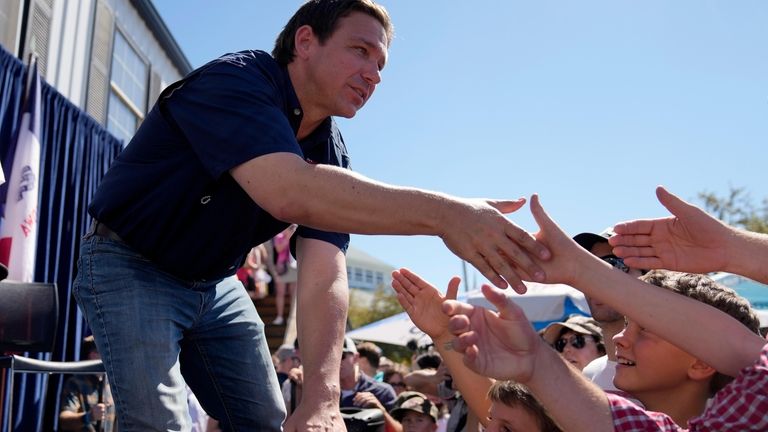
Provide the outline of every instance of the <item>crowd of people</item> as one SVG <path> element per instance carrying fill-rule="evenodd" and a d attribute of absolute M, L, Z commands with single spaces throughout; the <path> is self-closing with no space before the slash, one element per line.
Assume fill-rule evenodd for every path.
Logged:
<path fill-rule="evenodd" d="M 352 118 L 366 104 L 382 78 L 394 32 L 387 10 L 371 0 L 309 0 L 295 12 L 278 36 L 272 52 L 248 50 L 219 57 L 167 87 L 101 181 L 87 209 L 93 223 L 81 242 L 73 294 L 92 332 L 107 372 L 117 425 L 124 431 L 188 430 L 193 426 L 189 393 L 222 430 L 344 430 L 341 407 L 376 406 L 392 430 L 439 426 L 442 412 L 449 412 L 445 430 L 471 430 L 478 422 L 490 430 L 510 429 L 517 420 L 546 430 L 648 430 L 684 427 L 700 430 L 766 430 L 766 343 L 754 332 L 747 304 L 697 273 L 723 269 L 766 282 L 767 238 L 734 231 L 660 189 L 659 196 L 675 216 L 659 221 L 639 221 L 615 226 L 615 235 L 584 248 L 559 230 L 533 196 L 531 207 L 541 230 L 531 235 L 504 216 L 520 209 L 527 200 L 468 199 L 433 191 L 378 182 L 350 170 L 350 156 L 334 117 Z M 371 235 L 427 235 L 439 237 L 450 251 L 474 266 L 498 289 L 486 286 L 483 291 L 498 313 L 454 301 L 459 280 L 452 280 L 446 297 L 409 270 L 396 271 L 393 285 L 404 308 L 435 343 L 435 372 L 420 370 L 388 374 L 399 385 L 412 386 L 410 391 L 377 380 L 379 373 L 370 358 L 370 347 L 359 349 L 344 338 L 349 298 L 345 254 L 351 233 Z M 526 290 L 524 280 L 569 284 L 588 295 L 597 325 L 570 321 L 538 336 L 520 310 L 497 289 Z M 266 341 L 265 326 L 252 301 L 264 295 L 269 278 L 274 278 L 279 303 L 288 292 L 296 291 L 298 345 L 279 353 L 281 385 Z M 93 404 L 78 420 L 106 419 L 106 411 Z M 579 370 L 590 358 L 605 353 L 585 366 L 596 382 L 616 385 L 606 393 Z M 275 325 L 285 321 L 285 303 L 280 303 Z M 654 363 L 657 358 L 674 359 L 674 367 Z M 239 270 L 251 293 L 235 275 Z M 676 383 L 674 396 L 663 396 Z"/>
<path fill-rule="evenodd" d="M 290 252 L 291 237 L 295 233 L 297 226 L 291 225 L 268 241 L 253 247 L 247 255 L 243 264 L 236 273 L 237 277 L 246 289 L 252 300 L 260 300 L 270 295 L 270 286 L 275 296 L 276 315 L 271 324 L 276 325 L 284 325 L 286 321 L 286 294 L 290 299 L 295 299 L 298 273 L 296 260 Z"/>
<path fill-rule="evenodd" d="M 452 370 L 455 383 L 472 410 L 481 416 L 489 412 L 490 401 L 485 390 L 502 381 L 524 386 L 543 409 L 536 430 L 697 431 L 759 431 L 768 429 L 768 345 L 761 335 L 758 318 L 747 300 L 705 276 L 708 271 L 729 271 L 766 284 L 768 276 L 763 262 L 768 255 L 768 236 L 745 232 L 728 226 L 660 187 L 656 194 L 673 216 L 655 220 L 639 220 L 615 225 L 615 233 L 588 234 L 605 247 L 584 243 L 584 234 L 569 239 L 543 209 L 535 195 L 530 207 L 541 230 L 534 235 L 553 251 L 553 261 L 544 264 L 549 282 L 568 284 L 585 292 L 595 320 L 576 316 L 536 333 L 528 322 L 523 311 L 495 287 L 483 286 L 483 294 L 497 309 L 493 311 L 455 301 L 459 278 L 452 280 L 445 295 L 407 269 L 396 271 L 393 284 L 401 303 L 416 325 L 431 336 Z M 489 430 L 498 430 L 498 420 L 492 414 L 481 418 Z M 559 429 L 547 429 L 553 423 Z"/>
<path fill-rule="evenodd" d="M 673 214 L 668 219 L 632 221 L 598 233 L 581 233 L 569 239 L 549 217 L 534 196 L 531 207 L 541 230 L 535 234 L 557 255 L 546 267 L 550 283 L 568 283 L 585 293 L 591 316 L 574 315 L 535 331 L 521 310 L 498 289 L 485 285 L 482 290 L 496 311 L 455 301 L 460 279 L 452 279 L 445 294 L 406 268 L 393 273 L 393 286 L 400 302 L 415 324 L 432 338 L 434 345 L 427 351 L 413 356 L 409 365 L 389 362 L 375 344 L 345 338 L 341 369 L 342 406 L 379 410 L 381 429 L 388 432 L 465 431 L 596 431 L 766 430 L 768 426 L 768 343 L 762 338 L 759 319 L 747 300 L 706 276 L 707 271 L 731 271 L 766 283 L 768 275 L 761 262 L 768 256 L 768 236 L 744 232 L 724 224 L 659 187 L 659 199 Z"/>

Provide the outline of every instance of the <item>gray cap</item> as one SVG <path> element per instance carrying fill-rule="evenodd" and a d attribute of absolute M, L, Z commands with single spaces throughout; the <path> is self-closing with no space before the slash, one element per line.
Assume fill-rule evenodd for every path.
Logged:
<path fill-rule="evenodd" d="M 555 343 L 559 336 L 563 328 L 566 328 L 580 334 L 593 336 L 598 340 L 602 340 L 602 330 L 598 323 L 592 318 L 581 315 L 571 315 L 566 321 L 562 322 L 553 323 L 547 326 L 542 332 L 542 336 L 545 341 L 551 345 Z"/>
<path fill-rule="evenodd" d="M 408 411 L 413 411 L 430 416 L 435 423 L 437 423 L 439 412 L 437 406 L 428 399 L 424 394 L 416 392 L 405 392 L 396 399 L 394 408 L 390 412 L 393 418 L 394 418 L 400 422 Z"/>

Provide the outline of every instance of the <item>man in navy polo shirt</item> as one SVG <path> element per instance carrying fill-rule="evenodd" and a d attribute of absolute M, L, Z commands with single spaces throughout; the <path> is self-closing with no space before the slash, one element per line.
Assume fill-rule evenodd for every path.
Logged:
<path fill-rule="evenodd" d="M 524 200 L 506 201 L 467 200 L 438 193 L 382 184 L 350 172 L 346 148 L 332 116 L 352 117 L 364 105 L 380 81 L 393 31 L 386 10 L 369 0 L 311 0 L 296 12 L 278 38 L 272 56 L 259 50 L 229 54 L 207 64 L 165 90 L 137 132 L 105 176 L 89 209 L 95 221 L 82 243 L 74 293 L 92 329 L 112 386 L 121 431 L 187 430 L 185 381 L 208 413 L 226 430 L 280 430 L 285 411 L 264 335 L 263 323 L 234 275 L 250 248 L 267 240 L 293 222 L 299 225 L 293 249 L 298 262 L 298 334 L 302 344 L 305 392 L 302 403 L 283 426 L 289 431 L 309 429 L 344 430 L 339 410 L 339 365 L 348 302 L 345 255 L 350 233 L 439 235 L 450 249 L 467 260 L 498 286 L 521 286 L 520 276 L 545 278 L 531 258 L 532 253 L 546 259 L 550 252 L 503 216 L 519 208 Z"/>

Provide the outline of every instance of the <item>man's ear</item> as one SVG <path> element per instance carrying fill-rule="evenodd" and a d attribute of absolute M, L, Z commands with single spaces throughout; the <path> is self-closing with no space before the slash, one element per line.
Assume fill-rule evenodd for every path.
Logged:
<path fill-rule="evenodd" d="M 689 366 L 688 371 L 688 376 L 690 379 L 698 381 L 710 379 L 717 371 L 709 365 L 701 360 L 695 359 L 693 363 Z"/>
<path fill-rule="evenodd" d="M 310 53 L 312 45 L 316 40 L 312 27 L 308 25 L 303 25 L 297 29 L 294 37 L 295 47 L 295 53 L 298 58 L 306 59 Z"/>

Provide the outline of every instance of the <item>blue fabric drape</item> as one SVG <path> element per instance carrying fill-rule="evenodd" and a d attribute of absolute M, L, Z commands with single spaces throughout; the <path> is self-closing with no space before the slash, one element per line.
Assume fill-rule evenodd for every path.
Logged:
<path fill-rule="evenodd" d="M 41 156 L 38 233 L 35 280 L 41 282 L 55 282 L 58 287 L 60 314 L 56 346 L 49 359 L 60 361 L 78 360 L 80 342 L 88 332 L 85 321 L 70 292 L 75 273 L 80 238 L 88 227 L 87 205 L 91 199 L 101 178 L 122 148 L 122 142 L 107 132 L 105 128 L 46 83 L 42 84 Z M 50 376 L 20 375 L 15 391 L 17 405 L 14 409 L 14 431 L 54 430 L 63 378 L 55 375 Z M 7 177 L 13 159 L 16 131 L 20 117 L 27 66 L 0 47 L 0 160 Z M 1 187 L 0 196 L 5 196 L 5 187 Z"/>

